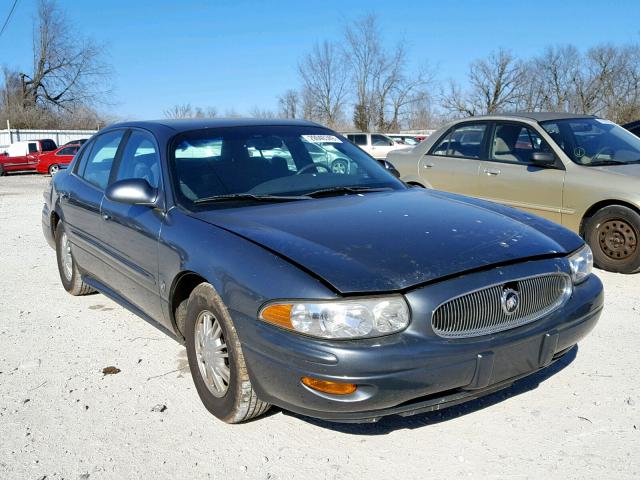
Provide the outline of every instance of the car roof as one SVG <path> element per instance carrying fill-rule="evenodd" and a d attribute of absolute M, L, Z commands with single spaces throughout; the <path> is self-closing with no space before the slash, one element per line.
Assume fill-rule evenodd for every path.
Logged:
<path fill-rule="evenodd" d="M 169 129 L 177 133 L 195 130 L 214 128 L 231 127 L 254 126 L 323 126 L 311 121 L 292 119 L 267 119 L 245 118 L 214 118 L 212 119 L 168 119 L 122 122 L 110 125 L 107 129 L 133 127 L 144 128 L 150 130 L 164 130 Z"/>
<path fill-rule="evenodd" d="M 578 114 L 563 112 L 514 112 L 510 113 L 504 113 L 480 116 L 470 118 L 477 119 L 526 119 L 538 122 L 553 121 L 553 120 L 595 118 L 595 116 L 586 114 Z"/>

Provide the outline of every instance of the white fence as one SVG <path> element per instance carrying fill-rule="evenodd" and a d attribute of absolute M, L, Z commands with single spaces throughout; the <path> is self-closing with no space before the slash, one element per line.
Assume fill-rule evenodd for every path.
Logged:
<path fill-rule="evenodd" d="M 37 130 L 5 129 L 0 131 L 0 152 L 13 143 L 26 140 L 51 139 L 55 141 L 57 145 L 61 145 L 73 140 L 88 138 L 94 134 L 97 130 Z"/>

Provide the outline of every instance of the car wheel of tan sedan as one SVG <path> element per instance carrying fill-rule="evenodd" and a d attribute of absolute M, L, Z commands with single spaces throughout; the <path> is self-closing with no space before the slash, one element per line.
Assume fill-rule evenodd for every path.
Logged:
<path fill-rule="evenodd" d="M 640 236 L 640 214 L 627 207 L 615 205 L 603 208 L 588 220 L 585 226 L 585 233 L 586 239 L 592 249 L 596 266 L 606 270 L 621 273 L 634 273 L 640 270 L 640 250 L 638 243 Z"/>

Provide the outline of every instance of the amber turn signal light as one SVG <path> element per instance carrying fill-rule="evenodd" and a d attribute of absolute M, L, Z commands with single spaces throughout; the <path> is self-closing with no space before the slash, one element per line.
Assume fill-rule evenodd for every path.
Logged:
<path fill-rule="evenodd" d="M 269 322 L 288 329 L 293 329 L 290 318 L 293 305 L 289 304 L 273 304 L 275 305 L 268 306 L 262 310 L 261 315 L 262 319 Z"/>
<path fill-rule="evenodd" d="M 347 395 L 356 391 L 357 386 L 354 384 L 320 380 L 309 377 L 302 377 L 301 379 L 302 383 L 312 389 L 325 393 L 336 395 Z"/>

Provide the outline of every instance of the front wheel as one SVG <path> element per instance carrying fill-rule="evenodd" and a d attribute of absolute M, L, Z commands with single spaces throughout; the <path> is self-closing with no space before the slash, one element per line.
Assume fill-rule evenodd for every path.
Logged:
<path fill-rule="evenodd" d="M 195 288 L 189 298 L 186 315 L 185 333 L 188 361 L 195 386 L 200 398 L 207 410 L 220 419 L 228 423 L 239 423 L 261 415 L 269 409 L 270 405 L 260 400 L 252 388 L 238 337 L 232 320 L 223 302 L 210 284 L 202 283 Z"/>
<path fill-rule="evenodd" d="M 48 167 L 48 173 L 52 176 L 59 172 L 59 165 L 55 164 L 52 165 Z"/>
<path fill-rule="evenodd" d="M 584 231 L 585 237 L 593 252 L 595 265 L 600 268 L 613 272 L 630 274 L 640 271 L 640 249 L 637 244 L 640 237 L 640 215 L 632 209 L 624 206 L 615 205 L 606 207 L 598 211 L 586 222 Z"/>

